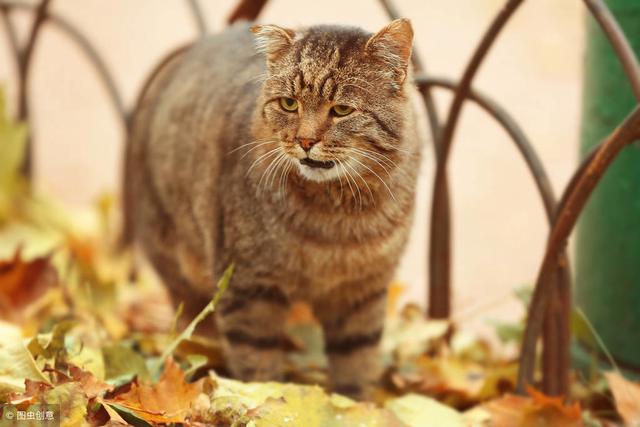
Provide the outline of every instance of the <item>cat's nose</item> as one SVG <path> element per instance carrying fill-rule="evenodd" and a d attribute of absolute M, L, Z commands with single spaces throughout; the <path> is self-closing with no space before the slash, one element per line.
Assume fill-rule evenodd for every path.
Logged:
<path fill-rule="evenodd" d="M 318 139 L 306 138 L 298 138 L 298 141 L 300 145 L 305 152 L 308 152 L 312 147 L 314 145 L 320 141 Z"/>

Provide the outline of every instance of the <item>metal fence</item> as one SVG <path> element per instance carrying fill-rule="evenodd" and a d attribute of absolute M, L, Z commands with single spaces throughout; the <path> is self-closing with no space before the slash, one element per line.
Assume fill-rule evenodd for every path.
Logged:
<path fill-rule="evenodd" d="M 476 103 L 505 130 L 524 159 L 540 195 L 544 214 L 551 226 L 545 254 L 541 263 L 528 313 L 526 328 L 521 350 L 517 390 L 523 392 L 526 385 L 533 383 L 537 342 L 541 337 L 543 344 L 543 392 L 552 395 L 567 395 L 569 391 L 569 361 L 571 293 L 570 267 L 566 251 L 567 241 L 591 193 L 614 159 L 624 147 L 640 137 L 640 105 L 635 108 L 610 136 L 593 149 L 577 168 L 559 200 L 555 197 L 544 167 L 531 143 L 518 124 L 506 110 L 486 95 L 472 89 L 473 79 L 505 25 L 525 0 L 506 0 L 504 5 L 485 32 L 473 53 L 459 81 L 430 76 L 416 51 L 412 57 L 416 81 L 425 105 L 436 157 L 436 166 L 430 223 L 428 315 L 433 318 L 446 318 L 450 317 L 451 283 L 451 235 L 450 188 L 448 182 L 449 156 L 462 109 L 467 101 Z M 125 106 L 108 66 L 88 38 L 70 22 L 50 10 L 51 1 L 0 0 L 0 13 L 18 72 L 17 119 L 29 122 L 29 80 L 33 54 L 42 26 L 46 24 L 56 26 L 78 47 L 91 62 L 123 124 L 128 128 L 130 113 Z M 623 66 L 636 98 L 640 101 L 640 65 L 618 24 L 602 0 L 582 0 L 585 5 L 601 27 Z M 255 20 L 268 0 L 240 0 L 227 20 L 229 24 L 242 19 Z M 33 17 L 29 35 L 24 46 L 20 46 L 11 16 L 13 10 L 32 10 Z M 444 119 L 439 118 L 432 94 L 435 88 L 453 92 L 454 98 Z M 189 8 L 200 34 L 207 34 L 207 25 L 197 0 L 186 0 L 185 6 Z M 29 144 L 22 171 L 28 179 L 32 171 L 32 145 Z M 401 15 L 390 0 L 379 0 L 390 18 L 395 19 Z"/>

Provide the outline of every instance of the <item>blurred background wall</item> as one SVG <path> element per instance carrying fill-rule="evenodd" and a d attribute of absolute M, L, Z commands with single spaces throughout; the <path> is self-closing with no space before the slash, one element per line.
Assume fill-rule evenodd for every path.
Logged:
<path fill-rule="evenodd" d="M 519 155 L 501 130 L 476 107 L 468 105 L 457 133 L 450 171 L 454 235 L 454 318 L 480 327 L 485 317 L 514 319 L 521 315 L 518 304 L 509 297 L 514 287 L 534 281 L 548 230 L 538 196 Z M 535 145 L 558 194 L 577 162 L 584 15 L 580 1 L 539 0 L 525 3 L 507 27 L 479 73 L 475 87 L 489 93 L 513 114 Z M 64 202 L 75 205 L 90 205 L 101 192 L 118 190 L 124 131 L 90 65 L 70 42 L 53 28 L 45 28 L 34 58 L 31 97 L 36 150 L 35 163 L 37 184 Z M 151 68 L 168 51 L 195 38 L 197 30 L 184 0 L 57 0 L 52 9 L 81 28 L 104 55 L 129 106 Z M 501 0 L 395 0 L 400 11 L 414 23 L 416 46 L 432 75 L 458 78 L 482 33 L 505 1 Z M 385 24 L 386 17 L 376 0 L 305 0 L 270 0 L 260 20 L 290 26 L 330 23 L 357 25 L 373 32 Z M 404 297 L 425 304 L 428 217 L 434 169 L 432 145 L 428 146 L 422 168 L 415 228 L 407 253 L 397 276 L 409 288 Z M 219 32 L 236 1 L 232 0 L 200 0 L 211 30 Z M 17 81 L 4 33 L 0 31 L 0 82 L 13 98 Z M 16 15 L 23 39 L 29 24 L 27 13 Z M 443 116 L 450 97 L 437 91 L 437 98 Z"/>

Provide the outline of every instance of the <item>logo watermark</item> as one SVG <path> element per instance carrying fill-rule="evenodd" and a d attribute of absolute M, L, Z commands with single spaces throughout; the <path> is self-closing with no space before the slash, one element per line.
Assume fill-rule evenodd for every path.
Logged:
<path fill-rule="evenodd" d="M 26 406 L 22 405 L 0 404 L 0 427 L 18 426 L 21 427 L 39 427 L 43 426 L 52 427 L 59 427 L 60 423 L 60 408 L 58 404 L 33 404 Z"/>

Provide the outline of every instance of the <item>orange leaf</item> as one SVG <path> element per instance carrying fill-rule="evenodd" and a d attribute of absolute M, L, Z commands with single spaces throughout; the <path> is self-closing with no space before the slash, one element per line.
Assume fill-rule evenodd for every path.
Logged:
<path fill-rule="evenodd" d="M 15 253 L 13 259 L 8 261 L 0 261 L 0 313 L 0 317 L 10 320 L 15 321 L 19 316 L 20 311 L 39 297 L 50 287 L 57 283 L 57 274 L 54 268 L 50 264 L 49 256 L 37 258 L 30 261 L 24 261 L 21 256 L 21 250 L 19 247 Z"/>
<path fill-rule="evenodd" d="M 605 376 L 615 400 L 616 407 L 621 417 L 628 426 L 635 426 L 640 425 L 640 384 L 629 381 L 616 372 L 606 372 Z"/>
<path fill-rule="evenodd" d="M 399 282 L 393 282 L 388 286 L 387 297 L 387 316 L 394 315 L 398 313 L 398 303 L 400 296 L 404 294 L 407 288 L 407 286 Z"/>
<path fill-rule="evenodd" d="M 149 422 L 164 423 L 177 423 L 184 422 L 192 404 L 203 390 L 203 379 L 191 384 L 185 381 L 185 374 L 172 358 L 168 358 L 165 363 L 165 369 L 157 384 L 153 384 L 146 382 L 140 383 L 134 382 L 130 390 L 111 399 L 104 399 L 104 403 L 120 405 L 132 411 L 139 417 Z"/>
<path fill-rule="evenodd" d="M 530 397 L 517 396 L 508 394 L 484 404 L 482 408 L 491 414 L 492 426 L 497 427 L 540 427 L 544 426 L 565 427 L 582 427 L 583 423 L 579 404 L 565 405 L 561 397 L 549 397 L 529 386 L 528 391 Z"/>

